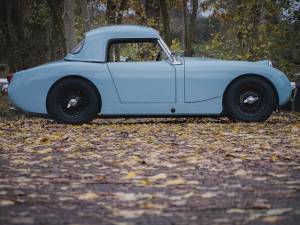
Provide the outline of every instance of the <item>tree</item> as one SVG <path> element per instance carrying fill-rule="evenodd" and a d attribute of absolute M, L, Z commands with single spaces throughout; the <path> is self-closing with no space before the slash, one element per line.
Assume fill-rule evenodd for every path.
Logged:
<path fill-rule="evenodd" d="M 160 15 L 162 19 L 163 27 L 163 32 L 164 38 L 167 44 L 170 45 L 171 43 L 170 23 L 169 17 L 168 4 L 167 0 L 160 0 Z"/>
<path fill-rule="evenodd" d="M 183 16 L 184 30 L 184 51 L 186 56 L 190 56 L 193 54 L 192 49 L 192 47 L 195 41 L 195 22 L 197 17 L 198 9 L 198 0 L 190 0 L 192 1 L 183 0 L 182 3 Z M 189 3 L 189 7 L 188 5 Z"/>
<path fill-rule="evenodd" d="M 50 58 L 53 59 L 58 59 L 60 58 L 67 52 L 66 47 L 66 42 L 64 33 L 64 21 L 62 15 L 63 15 L 64 7 L 63 0 L 46 0 L 50 9 L 52 29 L 51 30 L 51 38 L 50 45 L 51 53 Z"/>
<path fill-rule="evenodd" d="M 145 12 L 147 20 L 147 25 L 152 27 L 158 30 L 160 30 L 160 5 L 158 0 L 145 0 Z"/>
<path fill-rule="evenodd" d="M 84 30 L 86 32 L 90 30 L 91 28 L 90 18 L 89 13 L 87 0 L 79 0 L 79 2 L 80 14 L 83 20 Z"/>
<path fill-rule="evenodd" d="M 127 8 L 127 0 L 115 1 L 117 0 L 107 0 L 106 9 L 107 24 L 122 24 L 123 20 L 123 15 L 125 10 L 126 12 Z"/>
<path fill-rule="evenodd" d="M 74 47 L 76 43 L 75 28 L 75 2 L 72 0 L 64 0 L 64 16 L 63 14 L 64 22 L 64 29 L 66 44 L 66 48 L 68 52 Z"/>
<path fill-rule="evenodd" d="M 61 58 L 64 54 L 64 50 L 63 23 L 62 18 L 63 0 L 0 0 L 0 40 L 2 44 L 2 48 L 0 50 L 0 62 L 7 64 L 12 72 L 17 70 L 24 69 L 52 60 Z"/>
<path fill-rule="evenodd" d="M 288 1 L 284 0 L 276 1 L 275 5 L 273 1 L 262 1 L 258 0 L 244 1 L 237 0 L 231 1 L 223 1 L 209 1 L 214 13 L 213 16 L 219 19 L 222 25 L 219 31 L 212 35 L 212 39 L 206 47 L 208 53 L 215 57 L 228 59 L 247 60 L 256 61 L 254 60 L 270 59 L 274 62 L 276 67 L 291 75 L 295 67 L 293 58 L 290 54 L 297 45 L 290 45 L 295 42 L 293 37 L 299 37 L 299 30 L 292 30 L 296 21 L 291 19 L 295 12 L 295 1 Z M 300 50 L 298 44 L 298 52 Z"/>

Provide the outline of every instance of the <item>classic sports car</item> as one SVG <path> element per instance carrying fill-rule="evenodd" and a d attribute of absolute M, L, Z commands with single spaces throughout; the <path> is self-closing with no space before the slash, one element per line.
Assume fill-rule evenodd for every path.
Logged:
<path fill-rule="evenodd" d="M 132 25 L 118 25 L 102 27 L 86 33 L 85 38 L 63 60 L 50 63 L 16 73 L 11 77 L 8 92 L 10 98 L 14 105 L 25 111 L 42 114 L 49 114 L 59 122 L 76 124 L 90 121 L 98 114 L 104 116 L 178 116 L 217 115 L 224 114 L 233 120 L 249 122 L 266 120 L 277 107 L 288 101 L 292 90 L 289 80 L 283 73 L 273 67 L 269 60 L 255 62 L 218 60 L 198 57 L 181 57 L 171 52 L 156 30 L 147 27 Z"/>

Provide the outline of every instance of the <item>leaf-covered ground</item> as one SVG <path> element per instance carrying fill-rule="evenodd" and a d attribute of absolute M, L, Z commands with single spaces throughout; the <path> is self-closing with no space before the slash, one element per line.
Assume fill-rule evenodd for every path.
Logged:
<path fill-rule="evenodd" d="M 121 225 L 132 224 L 149 225 L 202 224 L 300 224 L 300 114 L 280 113 L 273 115 L 266 123 L 252 124 L 232 123 L 224 118 L 216 119 L 206 118 L 188 119 L 184 118 L 178 119 L 169 118 L 163 119 L 96 119 L 92 123 L 79 126 L 58 124 L 51 120 L 29 117 L 8 118 L 0 116 L 0 224 L 117 224 Z"/>

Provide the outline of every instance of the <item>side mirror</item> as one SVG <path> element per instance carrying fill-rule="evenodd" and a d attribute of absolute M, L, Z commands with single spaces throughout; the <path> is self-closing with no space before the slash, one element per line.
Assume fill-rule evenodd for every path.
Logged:
<path fill-rule="evenodd" d="M 182 53 L 185 53 L 183 52 L 172 52 L 171 54 L 172 60 L 172 64 L 175 65 L 179 65 L 183 64 L 183 61 L 181 57 Z"/>

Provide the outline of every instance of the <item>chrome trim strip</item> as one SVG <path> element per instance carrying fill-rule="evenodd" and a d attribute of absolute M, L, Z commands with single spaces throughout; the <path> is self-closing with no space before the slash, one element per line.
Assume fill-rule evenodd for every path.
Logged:
<path fill-rule="evenodd" d="M 163 40 L 162 39 L 158 39 L 159 46 L 161 47 L 161 48 L 165 53 L 168 57 L 171 62 L 173 61 L 172 59 L 172 55 L 170 50 Z"/>
<path fill-rule="evenodd" d="M 163 39 L 159 38 L 161 39 L 158 39 L 158 41 L 160 45 L 164 50 L 169 57 L 171 57 L 172 54 L 170 50 L 166 44 Z"/>

